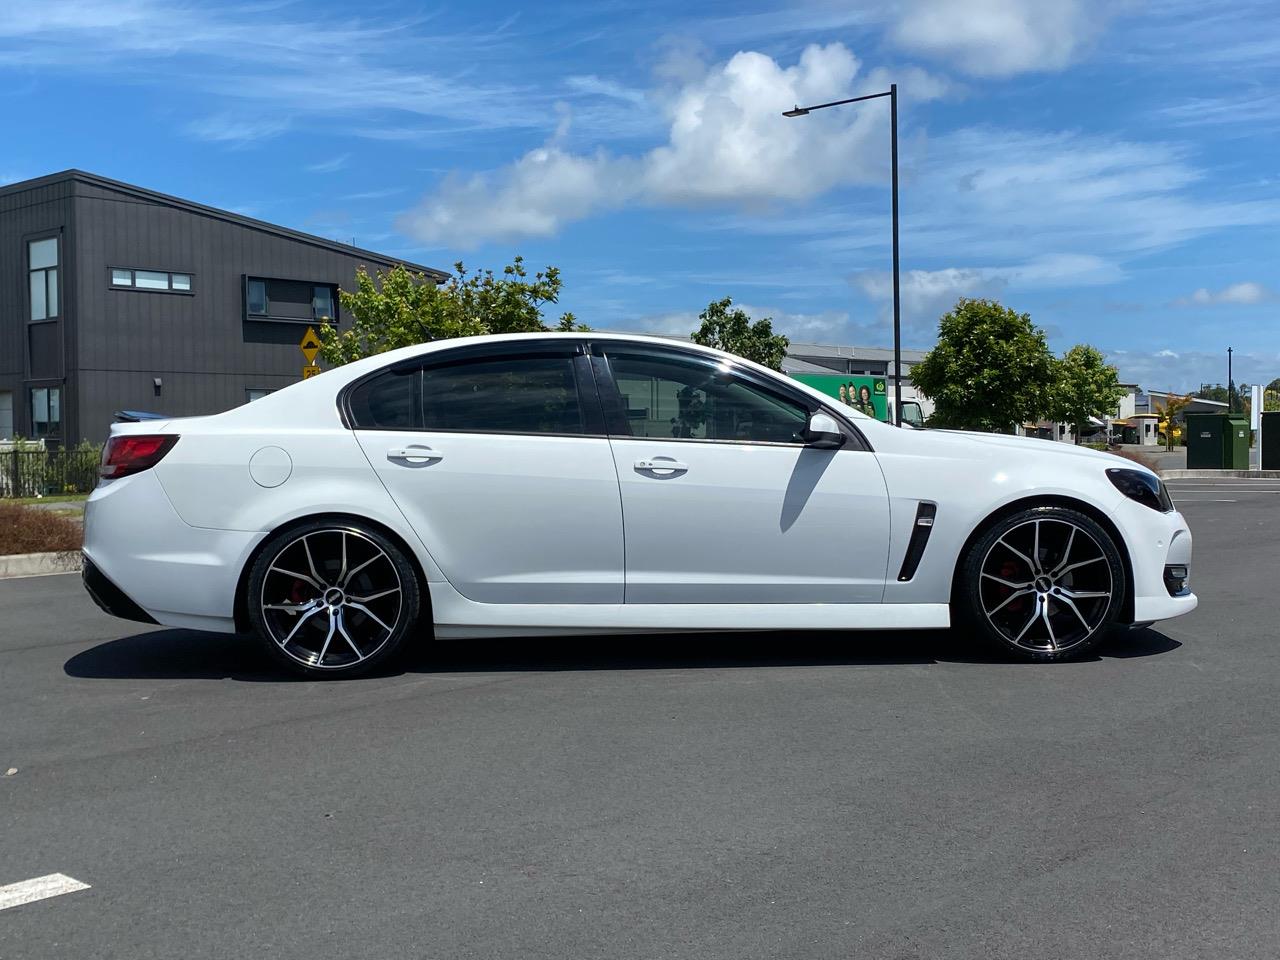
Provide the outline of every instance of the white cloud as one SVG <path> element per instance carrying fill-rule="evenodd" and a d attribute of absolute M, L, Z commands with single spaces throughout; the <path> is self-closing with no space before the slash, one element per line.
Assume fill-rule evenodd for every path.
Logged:
<path fill-rule="evenodd" d="M 336 172 L 344 168 L 350 159 L 350 154 L 342 154 L 306 166 L 307 172 L 320 173 L 329 173 Z"/>
<path fill-rule="evenodd" d="M 1162 391 L 1169 390 L 1184 392 L 1197 389 L 1203 383 L 1227 383 L 1227 357 L 1225 352 L 1181 351 L 1162 348 L 1151 352 L 1127 350 L 1106 351 L 1107 361 L 1117 366 L 1122 382 L 1137 383 L 1145 389 Z M 1237 350 L 1233 358 L 1233 375 L 1237 383 L 1269 383 L 1280 368 L 1280 354 Z"/>
<path fill-rule="evenodd" d="M 900 282 L 903 327 L 910 333 L 918 335 L 933 333 L 938 318 L 962 297 L 993 298 L 1008 284 L 1008 279 L 989 270 L 969 268 L 946 268 L 938 270 L 908 270 L 901 275 Z M 879 316 L 883 322 L 891 321 L 892 275 L 887 271 L 862 271 L 851 278 L 855 286 L 871 299 L 882 303 Z"/>
<path fill-rule="evenodd" d="M 1059 254 L 1032 258 L 1023 263 L 1004 266 L 954 267 L 935 270 L 908 270 L 902 274 L 900 283 L 903 328 L 911 334 L 933 333 L 938 318 L 953 306 L 959 298 L 1000 298 L 1006 290 L 1049 288 L 1109 283 L 1123 278 L 1123 273 L 1113 264 L 1094 256 L 1079 254 Z M 892 275 L 887 271 L 860 271 L 850 279 L 867 297 L 881 304 L 880 317 L 883 322 L 891 317 Z"/>
<path fill-rule="evenodd" d="M 390 21 L 320 14 L 286 3 L 192 4 L 186 0 L 45 0 L 14 6 L 0 17 L 0 65 L 125 76 L 134 82 L 162 83 L 248 105 L 256 112 L 286 111 L 293 116 L 358 116 L 366 120 L 390 113 L 481 128 L 544 128 L 553 122 L 553 94 L 476 70 L 479 62 L 506 63 L 528 49 L 503 25 L 480 25 L 461 34 L 432 29 L 427 15 Z M 199 123 L 190 132 L 201 137 Z"/>
<path fill-rule="evenodd" d="M 508 168 L 496 173 L 480 173 L 469 177 L 449 176 L 432 195 L 398 220 L 398 227 L 422 242 L 469 249 L 486 240 L 503 240 L 552 235 L 568 222 L 626 201 L 635 191 L 635 178 L 628 175 L 632 165 L 602 152 L 592 156 L 572 155 L 554 144 L 532 150 Z"/>
<path fill-rule="evenodd" d="M 869 330 L 875 329 L 874 337 L 882 335 L 876 324 L 870 328 L 854 325 L 847 311 L 834 310 L 809 313 L 787 311 L 743 303 L 735 303 L 735 307 L 745 310 L 753 322 L 766 318 L 771 319 L 774 332 L 785 335 L 795 342 L 832 342 L 847 343 L 851 340 L 865 340 Z M 692 311 L 672 311 L 672 312 L 636 317 L 620 321 L 615 325 L 618 330 L 686 338 L 699 328 L 698 312 Z"/>
<path fill-rule="evenodd" d="M 269 139 L 282 133 L 290 127 L 286 120 L 268 117 L 259 118 L 222 114 L 187 123 L 184 129 L 187 134 L 199 140 L 235 146 L 241 146 L 261 140 Z"/>
<path fill-rule="evenodd" d="M 1250 281 L 1232 284 L 1216 291 L 1211 291 L 1207 288 L 1199 288 L 1189 295 L 1172 301 L 1175 306 L 1202 306 L 1226 304 L 1231 305 L 1253 305 L 1280 299 L 1280 295 L 1259 283 Z"/>
<path fill-rule="evenodd" d="M 877 180 L 885 175 L 883 106 L 872 104 L 861 110 L 834 110 L 795 120 L 783 119 L 781 112 L 796 103 L 820 101 L 834 90 L 858 90 L 859 60 L 841 44 L 807 47 L 796 64 L 786 68 L 761 53 L 743 52 L 666 93 L 665 106 L 669 127 L 667 143 L 639 156 L 616 156 L 603 151 L 590 155 L 572 154 L 562 147 L 563 132 L 506 167 L 466 178 L 451 177 L 402 220 L 403 228 L 424 243 L 467 247 L 483 240 L 550 235 L 566 223 L 630 202 L 693 206 L 709 203 L 746 205 L 813 197 L 840 185 Z M 938 94 L 944 86 L 926 73 L 912 72 L 920 98 Z"/>
<path fill-rule="evenodd" d="M 588 75 L 576 75 L 566 78 L 566 84 L 572 91 L 618 100 L 635 105 L 643 104 L 647 99 L 644 91 L 624 86 L 616 82 L 592 74 Z"/>
<path fill-rule="evenodd" d="M 1096 0 L 906 0 L 898 5 L 890 29 L 890 38 L 903 49 L 942 60 L 976 77 L 1001 77 L 1027 72 L 1057 71 L 1074 61 L 1102 29 L 1116 5 Z"/>

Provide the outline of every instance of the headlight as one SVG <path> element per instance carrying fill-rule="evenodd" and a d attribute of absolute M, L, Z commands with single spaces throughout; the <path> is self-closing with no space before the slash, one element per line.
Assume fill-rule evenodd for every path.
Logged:
<path fill-rule="evenodd" d="M 1110 468 L 1105 472 L 1113 485 L 1127 497 L 1159 512 L 1170 512 L 1175 508 L 1163 482 L 1154 475 L 1141 470 L 1122 468 Z"/>

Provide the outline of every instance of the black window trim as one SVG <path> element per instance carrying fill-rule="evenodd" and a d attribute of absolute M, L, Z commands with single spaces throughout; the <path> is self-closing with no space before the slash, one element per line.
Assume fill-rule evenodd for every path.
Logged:
<path fill-rule="evenodd" d="M 810 415 L 822 411 L 832 416 L 846 437 L 846 444 L 838 449 L 872 453 L 872 447 L 863 434 L 832 407 L 801 391 L 790 389 L 786 383 L 780 383 L 726 357 L 721 358 L 695 351 L 682 349 L 677 345 L 619 340 L 598 340 L 590 343 L 593 370 L 599 385 L 599 394 L 610 439 L 633 441 L 694 443 L 751 446 L 783 447 L 791 449 L 805 449 L 804 443 L 734 439 L 637 437 L 632 434 L 620 401 L 621 394 L 613 377 L 608 358 L 609 352 L 637 352 L 704 362 L 720 361 L 727 364 L 733 377 L 763 392 L 803 407 Z"/>
<path fill-rule="evenodd" d="M 331 281 L 312 280 L 250 274 L 242 274 L 242 302 L 243 318 L 244 322 L 267 323 L 288 323 L 314 325 L 318 323 L 326 323 L 332 326 L 338 326 L 341 313 L 341 284 Z M 332 290 L 333 315 L 327 321 L 316 318 L 281 317 L 268 314 L 255 314 L 249 312 L 249 298 L 248 287 L 251 280 L 261 281 L 265 284 L 275 280 L 284 283 L 295 283 L 315 287 L 326 287 Z M 267 304 L 270 309 L 270 299 L 268 294 Z M 314 288 L 312 300 L 314 310 Z"/>
<path fill-rule="evenodd" d="M 65 379 L 41 378 L 40 379 L 24 381 L 26 389 L 26 417 L 29 427 L 30 439 L 52 441 L 60 443 L 64 440 L 65 426 L 65 418 L 66 384 Z M 57 389 L 59 393 L 59 409 L 58 432 L 36 437 L 35 411 L 32 393 L 38 389 Z M 16 393 L 15 395 L 15 414 L 16 412 Z"/>
<path fill-rule="evenodd" d="M 21 236 L 24 286 L 23 297 L 25 308 L 26 325 L 59 321 L 63 319 L 65 306 L 63 293 L 66 286 L 62 284 L 64 270 L 63 257 L 64 253 L 63 228 L 58 227 L 24 234 Z M 51 269 L 57 272 L 57 284 L 56 293 L 58 304 L 57 313 L 39 318 L 33 318 L 30 285 L 30 275 L 37 270 L 45 273 L 46 289 L 46 312 L 48 299 L 47 272 Z M 30 258 L 30 244 L 49 239 L 56 240 L 57 260 L 53 268 L 32 268 Z"/>
<path fill-rule="evenodd" d="M 427 353 L 378 368 L 344 386 L 338 397 L 338 411 L 344 427 L 349 430 L 406 433 L 457 434 L 463 435 L 549 437 L 603 439 L 608 437 L 597 384 L 592 372 L 585 341 L 550 338 L 544 342 L 521 340 L 502 343 L 466 344 L 443 351 Z M 571 359 L 575 382 L 582 407 L 584 426 L 583 432 L 559 432 L 463 429 L 428 427 L 421 421 L 421 379 L 417 388 L 417 422 L 411 427 L 356 426 L 350 406 L 350 396 L 361 385 L 376 377 L 393 372 L 417 370 L 422 375 L 429 370 L 489 361 L 520 355 L 550 355 Z"/>
<path fill-rule="evenodd" d="M 181 269 L 169 270 L 154 269 L 143 267 L 127 267 L 116 265 L 107 267 L 108 288 L 115 291 L 129 291 L 147 294 L 158 294 L 188 296 L 195 296 L 197 281 L 197 276 L 194 271 Z M 168 287 L 164 289 L 137 287 L 136 282 L 136 276 L 137 272 L 160 273 L 168 274 Z M 173 288 L 173 275 L 189 276 L 191 283 L 190 289 L 183 290 Z M 132 282 L 128 284 L 121 284 L 114 282 L 113 271 L 126 271 L 130 273 Z"/>

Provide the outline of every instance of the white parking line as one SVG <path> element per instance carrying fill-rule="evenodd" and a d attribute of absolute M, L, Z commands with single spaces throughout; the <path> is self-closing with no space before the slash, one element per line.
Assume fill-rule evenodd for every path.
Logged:
<path fill-rule="evenodd" d="M 89 889 L 90 885 L 59 873 L 48 875 L 0 887 L 0 910 L 83 890 Z"/>

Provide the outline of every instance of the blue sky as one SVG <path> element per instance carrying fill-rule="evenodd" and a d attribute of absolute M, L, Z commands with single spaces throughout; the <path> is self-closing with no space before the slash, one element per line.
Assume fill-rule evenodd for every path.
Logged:
<path fill-rule="evenodd" d="M 531 266 L 559 265 L 566 280 L 563 306 L 594 327 L 688 333 L 706 302 L 727 294 L 799 341 L 889 345 L 888 102 L 880 100 L 788 121 L 779 112 L 793 105 L 900 87 L 904 342 L 927 348 L 941 313 L 960 296 L 992 296 L 1033 316 L 1058 350 L 1086 341 L 1106 350 L 1125 378 L 1159 390 L 1225 379 L 1225 348 L 1235 347 L 1237 379 L 1255 382 L 1280 375 L 1280 12 L 1273 0 L 1224 4 L 1077 0 L 906 0 L 876 3 L 634 2 L 467 4 L 45 0 L 0 11 L 0 96 L 12 134 L 0 155 L 0 179 L 11 182 L 73 166 L 430 264 L 499 267 L 520 252 Z"/>

